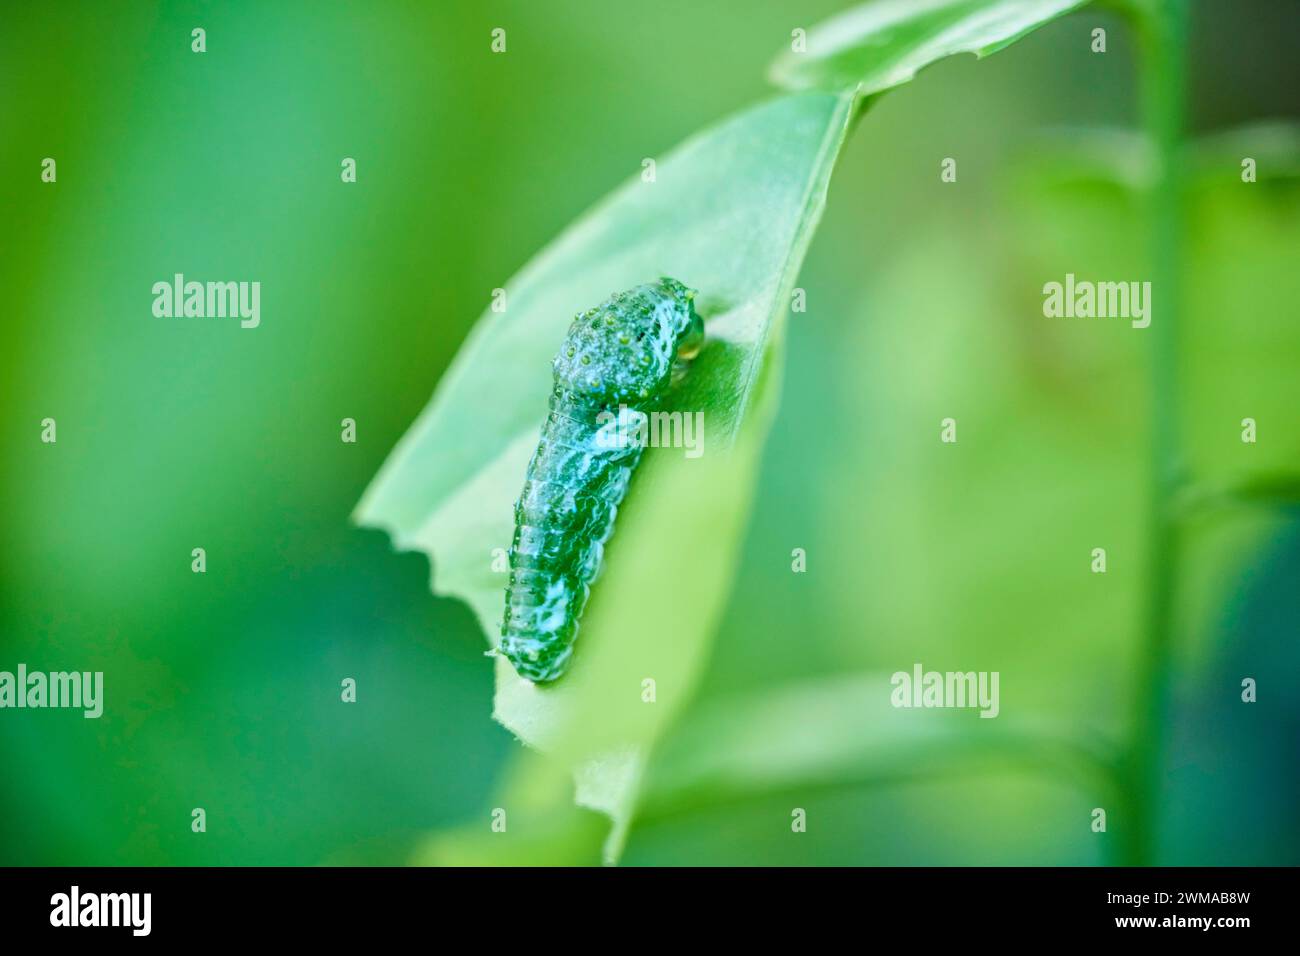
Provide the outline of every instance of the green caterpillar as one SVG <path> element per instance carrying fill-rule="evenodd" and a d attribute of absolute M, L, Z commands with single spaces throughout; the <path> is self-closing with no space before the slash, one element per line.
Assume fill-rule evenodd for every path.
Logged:
<path fill-rule="evenodd" d="M 515 524 L 499 649 L 523 679 L 545 683 L 560 678 L 569 664 L 590 585 L 600 569 L 605 544 L 643 449 L 636 437 L 638 423 L 659 406 L 675 377 L 703 346 L 703 322 L 692 304 L 697 292 L 668 277 L 617 294 L 575 318 L 553 362 L 554 381 L 549 412 L 514 510 Z"/>

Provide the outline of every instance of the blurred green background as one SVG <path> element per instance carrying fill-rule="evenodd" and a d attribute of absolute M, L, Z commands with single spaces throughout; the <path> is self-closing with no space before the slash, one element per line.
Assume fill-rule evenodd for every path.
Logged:
<path fill-rule="evenodd" d="M 0 346 L 0 668 L 104 670 L 107 712 L 94 722 L 73 711 L 0 711 L 0 864 L 288 864 L 405 862 L 430 833 L 485 825 L 492 795 L 520 747 L 490 719 L 493 681 L 483 637 L 465 606 L 429 595 L 429 564 L 348 523 L 363 488 L 420 409 L 494 289 L 585 208 L 684 137 L 769 94 L 763 68 L 790 36 L 845 5 L 835 2 L 573 3 L 7 3 L 0 14 L 0 283 L 5 301 Z M 698 697 L 701 712 L 855 674 L 926 667 L 1001 671 L 1003 708 L 1102 742 L 1122 735 L 1132 710 L 1147 474 L 1147 341 L 1124 322 L 1044 320 L 1040 287 L 1067 272 L 1122 279 L 1146 275 L 1146 224 L 1125 178 L 1142 175 L 1141 146 L 1094 130 L 1132 127 L 1138 109 L 1132 36 L 1117 16 L 1084 9 L 988 60 L 948 59 L 872 107 L 845 151 L 802 280 L 809 311 L 791 317 L 784 398 L 768 447 L 735 592 Z M 1192 133 L 1254 128 L 1203 144 L 1190 194 L 1182 410 L 1191 466 L 1210 482 L 1300 462 L 1300 155 L 1291 123 L 1299 115 L 1298 4 L 1194 3 Z M 1161 863 L 1298 863 L 1300 522 L 1283 510 L 1245 509 L 1197 521 L 1176 606 L 1177 670 L 1158 848 Z M 1099 793 L 1063 776 L 997 764 L 952 776 L 867 783 L 856 777 L 720 800 L 705 792 L 633 826 L 624 863 L 1092 864 L 1107 860 L 1107 837 L 1088 828 Z M 153 318 L 150 285 L 173 275 L 262 282 L 262 324 Z M 940 418 L 959 417 L 958 446 L 935 441 Z M 1241 184 L 1239 157 L 1259 153 L 1260 182 Z M 1108 574 L 1085 573 L 1094 546 L 1108 547 Z M 1239 704 L 1241 677 L 1260 680 L 1260 703 Z M 959 157 L 958 184 L 940 185 L 938 162 Z M 1244 416 L 1260 421 L 1259 444 L 1239 442 Z M 790 807 L 808 809 L 808 833 L 791 834 Z M 490 30 L 508 29 L 508 54 L 489 53 Z M 339 703 L 341 678 L 357 678 L 358 703 Z M 1108 53 L 1089 52 L 1090 30 L 1108 28 Z M 358 160 L 357 184 L 339 182 L 342 157 Z M 207 549 L 207 574 L 190 573 L 191 548 Z M 807 574 L 789 572 L 793 547 L 808 550 Z M 341 418 L 357 420 L 357 444 L 339 442 Z M 40 443 L 44 417 L 58 420 L 58 444 Z M 206 808 L 208 833 L 191 833 L 191 808 Z M 45 156 L 58 160 L 57 184 L 39 181 Z M 190 52 L 193 27 L 207 29 L 207 53 Z M 680 746 L 706 719 L 684 715 Z"/>

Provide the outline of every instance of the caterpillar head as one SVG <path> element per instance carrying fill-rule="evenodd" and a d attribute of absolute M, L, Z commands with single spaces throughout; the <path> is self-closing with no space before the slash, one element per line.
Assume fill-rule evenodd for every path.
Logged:
<path fill-rule="evenodd" d="M 697 292 L 668 277 L 614 295 L 600 305 L 577 315 L 553 364 L 556 384 L 598 404 L 639 406 L 656 402 L 669 387 L 675 364 L 693 358 L 704 342 L 703 321 L 692 304 Z"/>

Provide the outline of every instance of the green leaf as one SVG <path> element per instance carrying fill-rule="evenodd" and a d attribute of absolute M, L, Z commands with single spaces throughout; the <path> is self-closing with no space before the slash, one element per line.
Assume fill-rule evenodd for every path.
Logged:
<path fill-rule="evenodd" d="M 703 806 L 754 799 L 773 793 L 876 784 L 946 775 L 992 773 L 1010 767 L 1064 774 L 1084 789 L 1103 787 L 1113 764 L 1113 745 L 1100 746 L 1076 727 L 1055 724 L 1044 718 L 1016 718 L 1004 713 L 993 719 L 982 719 L 974 710 L 913 710 L 892 707 L 890 673 L 867 673 L 815 679 L 742 697 L 702 704 L 661 747 L 643 799 L 641 818 L 664 816 Z"/>
<path fill-rule="evenodd" d="M 1017 190 L 1089 184 L 1110 184 L 1135 193 L 1150 189 L 1158 179 L 1159 161 L 1146 134 L 1138 130 L 1107 127 L 1062 126 L 1035 132 L 1014 157 L 1012 173 Z M 1190 190 L 1240 185 L 1243 159 L 1254 159 L 1257 165 L 1255 173 L 1259 184 L 1279 183 L 1300 177 L 1300 125 L 1284 121 L 1264 121 L 1222 130 L 1188 142 L 1184 149 L 1184 178 Z"/>
<path fill-rule="evenodd" d="M 1256 177 L 1259 182 L 1282 179 L 1293 179 L 1300 175 L 1300 125 L 1292 120 L 1275 119 L 1259 121 L 1210 133 L 1191 142 L 1187 147 L 1191 169 L 1201 181 L 1212 178 L 1234 185 L 1241 182 L 1242 160 L 1248 157 L 1257 161 Z"/>
<path fill-rule="evenodd" d="M 1084 0 L 877 0 L 846 11 L 809 30 L 804 51 L 785 50 L 770 66 L 769 77 L 775 84 L 789 90 L 855 90 L 860 96 L 870 96 L 909 82 L 920 69 L 955 53 L 975 53 L 979 58 L 1002 49 L 1034 29 L 1081 5 Z"/>
<path fill-rule="evenodd" d="M 603 843 L 608 843 L 609 820 L 605 817 L 574 806 L 572 772 L 555 761 L 530 750 L 522 750 L 508 768 L 491 807 L 478 818 L 437 832 L 418 842 L 410 861 L 414 865 L 451 866 L 505 866 L 560 865 L 583 866 L 601 863 Z"/>
<path fill-rule="evenodd" d="M 1212 513 L 1234 508 L 1254 508 L 1286 513 L 1300 508 L 1300 472 L 1278 470 L 1245 475 L 1234 479 L 1214 481 L 1202 481 L 1185 486 L 1173 502 L 1174 514 L 1184 519 L 1205 513 Z"/>
<path fill-rule="evenodd" d="M 618 823 L 606 851 L 614 856 L 632 810 L 647 748 L 689 695 L 728 590 L 754 484 L 757 456 L 778 397 L 779 351 L 768 346 L 779 337 L 798 270 L 823 207 L 830 173 L 847 128 L 853 102 L 849 96 L 814 93 L 780 98 L 755 107 L 686 142 L 658 163 L 655 182 L 633 181 L 581 219 L 507 286 L 507 311 L 484 314 L 430 403 L 386 463 L 357 509 L 358 523 L 388 529 L 397 548 L 422 550 L 432 558 L 435 590 L 467 600 L 489 636 L 498 634 L 506 575 L 492 570 L 492 549 L 510 546 L 513 507 L 546 410 L 553 356 L 574 313 L 618 290 L 668 274 L 698 289 L 709 341 L 670 403 L 675 409 L 705 414 L 704 455 L 687 460 L 682 449 L 649 449 L 623 506 L 584 620 L 573 666 L 555 685 L 538 686 L 519 680 L 505 660 L 497 660 L 496 718 L 522 740 L 559 758 L 576 771 L 579 803 L 606 812 Z M 642 702 L 642 681 L 656 681 L 655 703 Z"/>

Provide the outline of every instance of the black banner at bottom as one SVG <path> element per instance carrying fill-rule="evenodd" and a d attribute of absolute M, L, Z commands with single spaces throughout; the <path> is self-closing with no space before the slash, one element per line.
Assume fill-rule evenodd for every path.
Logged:
<path fill-rule="evenodd" d="M 979 933 L 980 939 L 1067 939 L 1081 935 L 1135 935 L 1146 939 L 1202 937 L 1223 943 L 1260 929 L 1278 932 L 1290 921 L 1298 871 L 1284 868 L 1050 869 L 661 869 L 487 870 L 229 868 L 225 869 L 38 868 L 0 870 L 0 915 L 6 938 L 75 936 L 79 945 L 135 940 L 231 942 L 286 939 L 297 943 L 375 940 L 396 933 L 478 931 L 537 934 L 571 933 L 575 920 L 590 923 L 615 919 L 627 926 L 713 925 L 724 932 L 766 933 L 787 923 L 792 931 L 850 928 L 859 933 L 923 928 L 926 941 Z"/>

